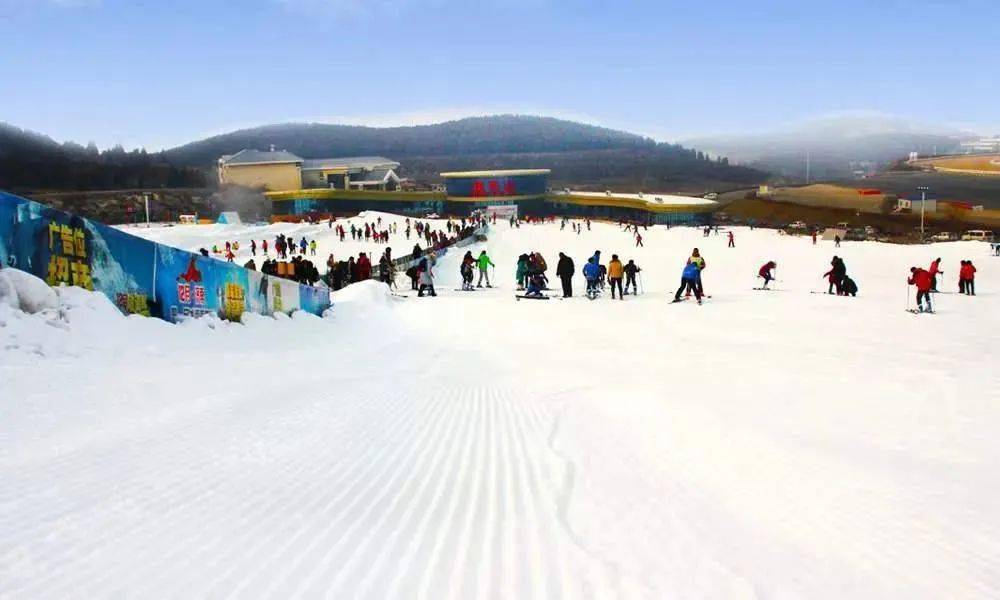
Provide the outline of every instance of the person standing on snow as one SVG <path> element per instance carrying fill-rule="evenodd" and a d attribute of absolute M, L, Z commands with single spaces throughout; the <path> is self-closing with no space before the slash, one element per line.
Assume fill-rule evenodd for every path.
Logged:
<path fill-rule="evenodd" d="M 256 256 L 256 242 L 252 238 L 251 243 L 251 248 L 252 256 Z"/>
<path fill-rule="evenodd" d="M 358 275 L 358 281 L 363 281 L 370 278 L 372 265 L 365 252 L 361 252 L 356 263 Z"/>
<path fill-rule="evenodd" d="M 926 312 L 933 312 L 930 293 L 932 285 L 932 277 L 928 271 L 912 266 L 910 270 L 911 274 L 907 284 L 916 286 L 917 292 L 917 308 L 918 312 L 924 312 L 922 300 L 926 298 L 927 308 Z"/>
<path fill-rule="evenodd" d="M 776 268 L 776 261 L 769 261 L 760 267 L 758 274 L 758 276 L 764 279 L 764 282 L 761 289 L 768 289 L 769 282 L 774 279 L 772 272 L 772 270 Z"/>
<path fill-rule="evenodd" d="M 962 293 L 966 295 L 975 295 L 975 289 L 974 282 L 976 269 L 971 260 L 963 260 L 961 263 L 959 285 L 959 293 Z"/>
<path fill-rule="evenodd" d="M 835 287 L 837 296 L 842 294 L 842 281 L 846 274 L 846 267 L 843 262 L 838 256 L 834 256 L 831 262 L 831 269 L 822 276 L 827 277 L 829 283 L 828 290 L 828 294 L 833 294 Z"/>
<path fill-rule="evenodd" d="M 473 289 L 472 281 L 473 279 L 473 266 L 476 261 L 472 255 L 471 251 L 467 251 L 463 257 L 460 267 L 460 273 L 462 280 L 462 291 L 469 291 Z"/>
<path fill-rule="evenodd" d="M 817 231 L 813 230 L 811 234 L 812 240 L 812 244 L 815 245 L 817 244 Z"/>
<path fill-rule="evenodd" d="M 588 297 L 592 297 L 596 295 L 598 291 L 598 283 L 600 275 L 600 268 L 596 254 L 590 258 L 583 269 L 583 274 L 586 280 L 586 288 Z"/>
<path fill-rule="evenodd" d="M 702 304 L 702 295 L 697 283 L 699 278 L 700 270 L 698 263 L 689 261 L 686 265 L 682 272 L 681 286 L 677 289 L 673 302 L 680 302 L 682 292 L 689 294 L 693 292 L 699 305 Z"/>
<path fill-rule="evenodd" d="M 731 230 L 728 233 L 728 247 L 731 248 L 735 248 L 734 234 Z"/>
<path fill-rule="evenodd" d="M 559 255 L 559 260 L 557 264 L 556 274 L 561 280 L 564 298 L 572 297 L 572 278 L 574 273 L 575 267 L 571 258 L 560 252 Z"/>
<path fill-rule="evenodd" d="M 485 250 L 482 250 L 476 262 L 479 270 L 479 278 L 476 287 L 482 287 L 482 282 L 485 276 L 486 282 L 486 287 L 491 288 L 492 287 L 489 280 L 488 269 L 491 266 L 495 266 L 490 259 Z"/>
<path fill-rule="evenodd" d="M 636 229 L 635 236 L 635 242 L 636 247 L 643 247 L 643 239 L 640 233 Z"/>
<path fill-rule="evenodd" d="M 418 268 L 418 276 L 419 282 L 418 297 L 423 297 L 425 291 L 428 291 L 430 296 L 436 297 L 436 293 L 434 289 L 433 261 L 434 257 L 432 252 L 429 256 L 421 259 Z"/>
<path fill-rule="evenodd" d="M 937 275 L 945 273 L 940 269 L 941 258 L 938 258 L 931 262 L 928 272 L 931 278 L 931 287 L 930 291 L 934 293 L 938 293 L 937 284 Z"/>
<path fill-rule="evenodd" d="M 624 301 L 622 283 L 624 272 L 624 266 L 618 258 L 617 254 L 613 254 L 611 260 L 608 265 L 608 274 L 611 290 L 611 298 L 615 299 L 615 290 L 617 286 L 619 294 L 619 299 Z"/>
<path fill-rule="evenodd" d="M 310 242 L 310 255 L 316 256 L 317 247 L 317 243 L 315 239 Z"/>
<path fill-rule="evenodd" d="M 705 296 L 704 292 L 701 272 L 707 268 L 707 264 L 700 252 L 698 248 L 694 248 L 692 252 L 692 256 L 688 259 L 687 264 L 693 264 L 697 265 L 698 269 L 695 283 L 700 295 Z M 690 289 L 685 295 L 690 295 Z"/>
<path fill-rule="evenodd" d="M 631 285 L 633 295 L 637 295 L 636 274 L 642 270 L 636 265 L 631 258 L 624 267 L 625 279 L 624 291 L 626 295 Z"/>

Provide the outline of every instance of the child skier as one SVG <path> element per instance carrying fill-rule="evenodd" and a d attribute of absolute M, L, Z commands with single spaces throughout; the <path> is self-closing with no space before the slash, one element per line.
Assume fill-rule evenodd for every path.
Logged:
<path fill-rule="evenodd" d="M 586 280 L 586 295 L 592 299 L 596 297 L 598 293 L 598 282 L 600 275 L 600 268 L 597 262 L 598 261 L 597 254 L 589 259 L 583 270 L 583 274 Z"/>
<path fill-rule="evenodd" d="M 476 287 L 482 287 L 482 282 L 485 276 L 486 282 L 486 287 L 491 288 L 492 287 L 489 280 L 488 269 L 491 266 L 495 266 L 491 261 L 485 250 L 482 250 L 480 254 L 476 262 L 477 262 L 479 271 L 479 279 Z"/>
<path fill-rule="evenodd" d="M 768 289 L 769 282 L 774 279 L 772 272 L 776 267 L 776 261 L 769 261 L 760 267 L 758 274 L 758 277 L 765 279 L 761 289 Z"/>
<path fill-rule="evenodd" d="M 932 277 L 929 271 L 915 267 L 910 268 L 911 275 L 907 283 L 915 286 L 917 290 L 917 312 L 925 312 L 923 306 L 922 300 L 926 298 L 927 304 L 927 308 L 926 312 L 933 312 L 930 293 L 932 286 Z"/>
<path fill-rule="evenodd" d="M 636 274 L 642 270 L 642 269 L 637 266 L 631 258 L 624 267 L 625 279 L 624 293 L 628 295 L 630 286 L 631 286 L 633 295 L 637 295 Z"/>

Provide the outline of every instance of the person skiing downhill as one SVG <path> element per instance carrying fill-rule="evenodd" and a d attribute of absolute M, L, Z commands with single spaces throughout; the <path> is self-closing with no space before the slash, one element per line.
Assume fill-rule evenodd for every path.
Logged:
<path fill-rule="evenodd" d="M 699 277 L 700 269 L 697 262 L 688 262 L 682 272 L 681 286 L 677 289 L 673 302 L 681 302 L 681 293 L 687 291 L 688 295 L 693 292 L 697 300 L 698 304 L 702 304 L 702 295 L 697 283 Z"/>
<path fill-rule="evenodd" d="M 631 285 L 633 295 L 637 295 L 636 274 L 642 270 L 635 264 L 633 259 L 630 259 L 624 267 L 625 278 L 624 293 L 628 294 Z"/>
<path fill-rule="evenodd" d="M 618 258 L 617 254 L 613 254 L 611 260 L 608 265 L 608 274 L 611 290 L 611 298 L 615 299 L 615 290 L 617 286 L 619 294 L 619 299 L 624 301 L 624 296 L 622 286 L 622 282 L 624 274 L 624 266 Z"/>
<path fill-rule="evenodd" d="M 760 267 L 758 274 L 758 277 L 765 279 L 761 289 L 769 289 L 768 286 L 769 282 L 774 279 L 772 272 L 777 266 L 775 261 L 769 261 Z"/>
<path fill-rule="evenodd" d="M 907 284 L 916 286 L 917 292 L 917 312 L 925 312 L 923 306 L 922 300 L 926 298 L 927 308 L 926 312 L 933 312 L 930 293 L 932 285 L 932 277 L 928 271 L 912 266 L 910 270 L 911 274 Z"/>
<path fill-rule="evenodd" d="M 482 287 L 484 276 L 486 280 L 486 287 L 491 288 L 492 287 L 489 280 L 488 269 L 491 265 L 495 267 L 484 249 L 480 254 L 476 262 L 477 262 L 479 271 L 479 279 L 476 287 Z"/>

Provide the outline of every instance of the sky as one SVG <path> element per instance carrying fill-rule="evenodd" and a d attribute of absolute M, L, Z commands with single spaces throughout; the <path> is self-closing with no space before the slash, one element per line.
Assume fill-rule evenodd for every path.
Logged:
<path fill-rule="evenodd" d="M 472 0 L 251 0 L 232 2 L 173 0 L 0 0 L 0 120 L 63 140 L 159 150 L 242 127 L 293 121 L 388 125 L 429 123 L 472 115 L 503 113 L 542 114 L 622 129 L 669 141 L 704 135 L 764 131 L 828 114 L 863 111 L 991 134 L 1000 132 L 1000 2 L 977 0 L 704 1 Z"/>

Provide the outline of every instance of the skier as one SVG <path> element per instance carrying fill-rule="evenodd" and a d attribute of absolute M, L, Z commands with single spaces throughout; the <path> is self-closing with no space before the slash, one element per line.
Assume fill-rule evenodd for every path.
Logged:
<path fill-rule="evenodd" d="M 636 274 L 642 270 L 642 269 L 637 266 L 631 258 L 624 267 L 625 278 L 624 293 L 627 294 L 631 285 L 633 295 L 637 295 Z"/>
<path fill-rule="evenodd" d="M 841 239 L 839 235 L 840 234 L 836 234 L 834 239 L 836 248 L 839 248 L 841 244 Z"/>
<path fill-rule="evenodd" d="M 928 272 L 931 278 L 931 287 L 930 291 L 934 293 L 938 293 L 937 284 L 937 274 L 943 274 L 944 272 L 940 270 L 940 266 L 941 258 L 937 258 L 931 262 Z"/>
<path fill-rule="evenodd" d="M 817 231 L 815 230 L 813 230 L 811 234 L 812 240 L 812 244 L 815 245 L 816 245 L 817 241 Z"/>
<path fill-rule="evenodd" d="M 314 256 L 316 255 L 317 248 L 317 244 L 315 239 L 311 241 L 309 246 L 310 250 L 310 254 Z"/>
<path fill-rule="evenodd" d="M 462 291 L 472 291 L 473 270 L 473 266 L 476 262 L 472 255 L 471 251 L 467 251 L 463 258 L 460 268 L 460 274 L 462 278 Z"/>
<path fill-rule="evenodd" d="M 515 273 L 517 289 L 522 291 L 526 286 L 526 279 L 528 271 L 529 258 L 527 254 L 523 254 L 519 256 Z"/>
<path fill-rule="evenodd" d="M 731 248 L 735 248 L 734 234 L 731 230 L 728 233 L 728 247 Z"/>
<path fill-rule="evenodd" d="M 262 240 L 262 244 L 261 244 L 264 255 L 268 255 L 268 243 L 266 238 Z"/>
<path fill-rule="evenodd" d="M 846 274 L 846 267 L 843 262 L 838 256 L 834 256 L 831 262 L 831 270 L 823 274 L 823 277 L 827 277 L 829 283 L 828 290 L 828 294 L 833 294 L 835 287 L 837 296 L 842 294 L 842 281 Z"/>
<path fill-rule="evenodd" d="M 687 263 L 690 264 L 692 263 L 697 265 L 698 269 L 696 276 L 696 286 L 700 295 L 705 296 L 704 292 L 701 272 L 707 268 L 707 264 L 700 252 L 698 248 L 694 248 L 692 252 L 692 256 L 688 259 Z M 690 297 L 690 290 L 685 295 Z"/>
<path fill-rule="evenodd" d="M 932 277 L 928 271 L 915 267 L 910 268 L 911 275 L 907 283 L 915 286 L 917 290 L 917 312 L 925 312 L 923 307 L 922 300 L 926 298 L 927 304 L 927 308 L 926 312 L 933 312 L 930 293 L 932 285 Z"/>
<path fill-rule="evenodd" d="M 622 285 L 622 281 L 624 274 L 624 266 L 618 258 L 617 254 L 613 254 L 611 260 L 608 265 L 608 274 L 611 290 L 611 298 L 615 299 L 615 290 L 617 286 L 619 294 L 619 299 L 624 301 Z"/>
<path fill-rule="evenodd" d="M 560 252 L 557 267 L 556 274 L 561 280 L 564 298 L 572 297 L 572 279 L 575 268 L 574 264 L 571 258 Z"/>
<path fill-rule="evenodd" d="M 433 262 L 434 255 L 432 254 L 427 257 L 421 259 L 418 268 L 419 287 L 418 292 L 418 297 L 423 297 L 425 291 L 428 291 L 430 296 L 436 297 L 436 293 L 434 289 Z"/>
<path fill-rule="evenodd" d="M 257 246 L 255 240 L 251 239 L 251 250 L 252 256 L 256 256 L 256 250 Z"/>
<path fill-rule="evenodd" d="M 542 292 L 545 282 L 541 273 L 534 273 L 528 279 L 528 283 L 527 290 L 525 294 L 526 297 L 535 297 L 540 298 L 545 297 Z"/>
<path fill-rule="evenodd" d="M 768 283 L 774 279 L 772 272 L 772 270 L 776 268 L 776 261 L 769 261 L 760 267 L 758 274 L 758 277 L 764 278 L 764 283 L 760 289 L 768 289 Z"/>
<path fill-rule="evenodd" d="M 598 262 L 597 253 L 595 256 L 591 257 L 583 269 L 583 274 L 586 280 L 586 284 L 587 296 L 592 299 L 596 297 L 598 293 L 598 282 L 600 274 L 600 268 Z"/>
<path fill-rule="evenodd" d="M 682 272 L 681 286 L 677 289 L 673 302 L 681 302 L 681 292 L 687 292 L 688 296 L 693 291 L 699 305 L 702 304 L 702 295 L 697 282 L 699 281 L 700 269 L 697 262 L 689 261 L 686 265 Z"/>
<path fill-rule="evenodd" d="M 495 266 L 490 259 L 485 250 L 482 250 L 477 260 L 479 272 L 479 278 L 476 287 L 482 287 L 482 282 L 485 276 L 486 282 L 486 287 L 491 288 L 492 287 L 489 280 L 488 269 L 491 266 Z"/>
<path fill-rule="evenodd" d="M 643 239 L 641 235 L 636 230 L 635 235 L 636 247 L 643 247 Z"/>

